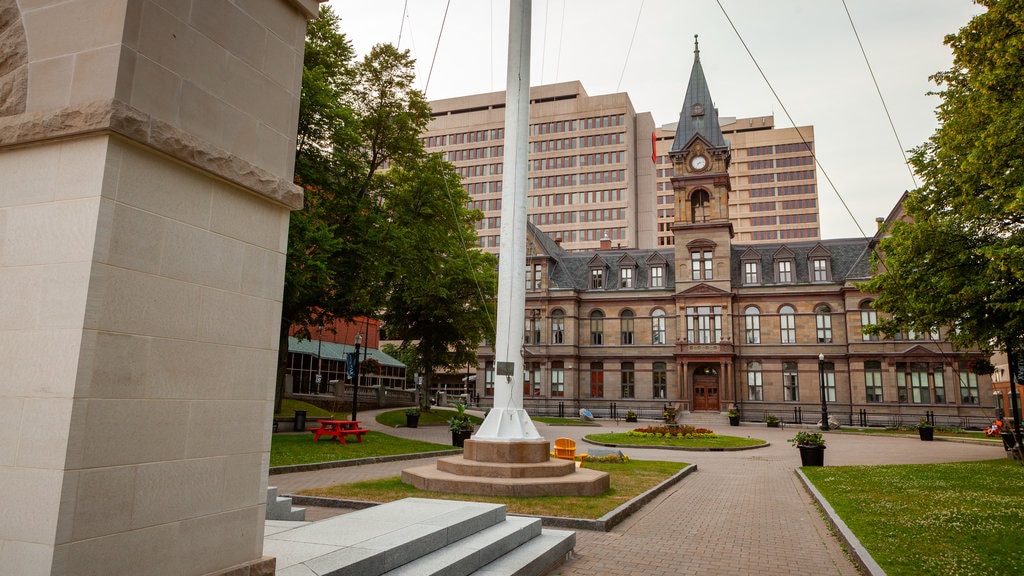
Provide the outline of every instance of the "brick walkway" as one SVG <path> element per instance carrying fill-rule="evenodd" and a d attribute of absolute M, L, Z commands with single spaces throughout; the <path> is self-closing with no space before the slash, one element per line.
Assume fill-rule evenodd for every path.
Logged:
<path fill-rule="evenodd" d="M 575 558 L 553 572 L 568 576 L 617 575 L 737 574 L 790 575 L 823 574 L 854 575 L 858 573 L 827 528 L 793 470 L 800 465 L 799 453 L 785 441 L 795 432 L 750 424 L 736 428 L 722 427 L 718 433 L 751 436 L 770 441 L 771 447 L 735 452 L 695 452 L 668 450 L 622 449 L 632 459 L 685 461 L 698 464 L 698 470 L 608 533 L 578 530 Z M 1002 446 L 940 441 L 924 443 L 917 439 L 829 434 L 825 465 L 941 462 L 991 459 L 1003 456 Z M 283 495 L 307 488 L 399 475 L 403 468 L 431 461 L 423 459 L 273 476 L 269 480 Z M 628 430 L 637 425 L 602 421 L 602 428 L 537 425 L 539 432 L 550 441 L 562 436 L 580 440 L 585 434 Z M 395 435 L 451 444 L 447 427 L 383 429 L 372 420 L 375 412 L 360 414 L 373 428 Z M 310 509 L 307 518 L 311 520 L 340 512 L 336 510 Z"/>

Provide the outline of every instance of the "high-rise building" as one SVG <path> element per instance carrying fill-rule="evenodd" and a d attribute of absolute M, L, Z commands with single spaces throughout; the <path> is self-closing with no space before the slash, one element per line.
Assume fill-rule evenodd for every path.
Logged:
<path fill-rule="evenodd" d="M 737 241 L 746 244 L 798 239 L 815 240 L 821 237 L 818 208 L 817 183 L 813 151 L 814 127 L 776 128 L 773 116 L 749 118 L 721 118 L 721 130 L 731 149 L 732 159 L 728 172 L 732 184 L 729 197 L 730 215 Z M 674 239 L 671 227 L 674 217 L 672 177 L 675 173 L 668 152 L 676 132 L 676 123 L 661 126 L 656 133 L 657 144 L 656 191 L 657 246 L 673 245 Z"/>
<path fill-rule="evenodd" d="M 568 250 L 596 249 L 604 237 L 621 246 L 651 245 L 653 241 L 652 194 L 646 193 L 655 186 L 650 135 L 655 127 L 650 113 L 636 113 L 626 93 L 592 96 L 576 81 L 531 88 L 528 199 L 529 219 Z M 478 243 L 484 250 L 497 253 L 499 241 L 504 144 L 504 91 L 430 102 L 434 117 L 422 138 L 428 151 L 442 151 L 464 177 L 464 185 L 472 199 L 469 207 L 482 210 L 485 216 L 478 224 Z"/>

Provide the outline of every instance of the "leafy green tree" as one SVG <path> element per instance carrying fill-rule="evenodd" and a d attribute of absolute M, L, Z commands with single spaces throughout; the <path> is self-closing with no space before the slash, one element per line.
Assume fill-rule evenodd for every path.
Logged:
<path fill-rule="evenodd" d="M 892 224 L 891 235 L 881 241 L 880 273 L 862 288 L 879 294 L 874 307 L 892 316 L 880 320 L 876 331 L 889 334 L 910 328 L 922 334 L 939 327 L 953 328 L 948 335 L 958 347 L 989 350 L 1020 342 L 1024 332 L 1024 110 L 1024 3 L 1020 0 L 978 0 L 987 10 L 944 41 L 953 49 L 954 67 L 931 77 L 940 88 L 937 115 L 940 125 L 929 141 L 914 150 L 910 161 L 924 183 L 908 194 L 904 204 L 909 220 Z"/>
<path fill-rule="evenodd" d="M 415 368 L 424 375 L 421 408 L 429 409 L 429 393 L 433 372 L 439 368 L 459 370 L 468 364 L 476 364 L 476 349 L 487 335 L 493 340 L 493 323 L 497 285 L 497 258 L 475 248 L 476 236 L 474 225 L 481 217 L 481 212 L 464 208 L 469 199 L 453 166 L 434 153 L 421 164 L 394 167 L 396 186 L 388 200 L 395 235 L 398 239 L 393 257 L 405 273 L 391 278 L 389 297 L 384 314 L 389 336 L 403 341 L 402 347 L 415 349 Z"/>

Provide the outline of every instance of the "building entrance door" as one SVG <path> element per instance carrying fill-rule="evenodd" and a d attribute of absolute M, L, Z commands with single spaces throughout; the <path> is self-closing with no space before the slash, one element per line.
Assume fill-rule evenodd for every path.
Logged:
<path fill-rule="evenodd" d="M 695 374 L 694 379 L 694 392 L 693 405 L 695 411 L 720 411 L 718 378 L 717 374 Z"/>

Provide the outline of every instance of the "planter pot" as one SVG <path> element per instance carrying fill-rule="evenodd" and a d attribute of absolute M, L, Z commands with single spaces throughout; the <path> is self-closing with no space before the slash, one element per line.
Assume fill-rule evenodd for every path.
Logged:
<path fill-rule="evenodd" d="M 470 439 L 473 431 L 471 430 L 464 430 L 452 431 L 452 445 L 458 447 L 464 447 L 465 440 Z"/>
<path fill-rule="evenodd" d="M 823 466 L 824 446 L 797 446 L 800 452 L 802 464 L 804 466 Z"/>
<path fill-rule="evenodd" d="M 418 428 L 418 421 L 420 416 L 418 414 L 414 416 L 406 414 L 406 422 L 407 420 L 406 426 L 409 428 Z"/>
<path fill-rule="evenodd" d="M 740 424 L 740 420 L 739 416 L 729 416 L 729 422 L 731 426 L 739 426 Z"/>
<path fill-rule="evenodd" d="M 780 422 L 767 422 L 767 427 L 774 428 L 779 428 L 780 426 Z"/>
<path fill-rule="evenodd" d="M 934 428 L 930 427 L 919 427 L 918 430 L 920 439 L 923 441 L 932 441 L 933 439 Z"/>

